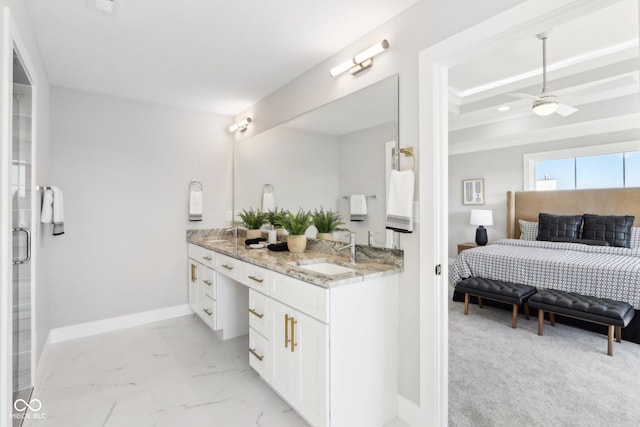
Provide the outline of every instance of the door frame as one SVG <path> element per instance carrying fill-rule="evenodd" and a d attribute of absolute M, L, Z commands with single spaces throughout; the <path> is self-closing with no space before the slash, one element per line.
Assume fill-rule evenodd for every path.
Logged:
<path fill-rule="evenodd" d="M 612 4 L 605 0 L 528 0 L 445 40 L 419 52 L 419 161 L 420 165 L 419 198 L 421 202 L 419 239 L 420 245 L 420 404 L 407 420 L 412 425 L 447 426 L 448 418 L 448 186 L 448 68 L 485 54 L 519 37 L 537 34 L 576 17 Z M 435 269 L 439 265 L 442 273 L 437 275 Z"/>
<path fill-rule="evenodd" d="M 31 185 L 34 186 L 37 179 L 37 155 L 38 94 L 38 86 L 39 82 L 29 50 L 20 33 L 9 7 L 5 5 L 2 9 L 2 31 L 0 38 L 1 65 L 0 70 L 0 93 L 2 97 L 0 105 L 0 161 L 2 166 L 0 176 L 0 207 L 0 226 L 2 230 L 9 230 L 12 226 L 11 167 L 13 130 L 12 125 L 13 104 L 12 100 L 13 86 L 13 51 L 17 52 L 31 82 L 32 94 L 31 143 Z M 0 414 L 8 414 L 0 418 L 0 427 L 11 426 L 12 418 L 8 416 L 13 410 L 13 266 L 11 261 L 13 257 L 11 233 L 0 233 L 0 313 L 0 382 Z M 31 383 L 35 385 L 36 377 L 37 332 L 36 323 L 36 274 L 38 230 L 37 223 L 36 192 L 32 187 L 30 226 L 32 239 L 30 269 L 31 285 Z"/>

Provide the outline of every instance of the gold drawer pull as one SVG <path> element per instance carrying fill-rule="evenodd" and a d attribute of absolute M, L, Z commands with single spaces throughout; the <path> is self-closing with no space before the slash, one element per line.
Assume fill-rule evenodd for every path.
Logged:
<path fill-rule="evenodd" d="M 233 270 L 234 267 L 230 265 L 224 264 L 223 263 L 222 267 L 229 270 Z"/>
<path fill-rule="evenodd" d="M 254 356 L 260 361 L 262 361 L 264 357 L 265 356 L 261 356 L 254 350 L 256 349 L 249 348 L 249 352 Z"/>
<path fill-rule="evenodd" d="M 294 349 L 297 344 L 295 342 L 295 324 L 297 324 L 297 322 L 294 317 L 290 317 L 291 325 L 291 341 L 290 339 L 291 345 L 291 352 L 294 352 Z"/>
<path fill-rule="evenodd" d="M 203 256 L 202 258 L 208 261 L 211 261 L 212 259 L 212 257 L 208 255 L 207 256 Z"/>
<path fill-rule="evenodd" d="M 289 318 L 288 314 L 285 314 L 285 348 L 288 348 L 288 343 L 290 342 L 289 335 L 289 328 L 288 330 L 289 322 Z"/>
<path fill-rule="evenodd" d="M 197 278 L 196 277 L 196 273 L 197 269 L 196 265 L 192 263 L 191 266 L 191 280 L 192 282 L 196 282 Z"/>
<path fill-rule="evenodd" d="M 263 279 L 261 279 L 256 277 L 252 275 L 250 276 L 248 276 L 248 278 L 255 281 L 259 283 L 261 283 L 265 280 Z"/>
<path fill-rule="evenodd" d="M 205 308 L 205 309 L 202 310 L 209 316 L 212 316 L 212 311 L 209 310 Z"/>
<path fill-rule="evenodd" d="M 249 308 L 248 311 L 252 314 L 261 319 L 264 317 L 264 314 L 261 314 L 257 312 L 253 309 Z"/>
<path fill-rule="evenodd" d="M 208 280 L 203 280 L 203 282 L 209 286 L 210 286 L 214 283 L 212 281 Z"/>

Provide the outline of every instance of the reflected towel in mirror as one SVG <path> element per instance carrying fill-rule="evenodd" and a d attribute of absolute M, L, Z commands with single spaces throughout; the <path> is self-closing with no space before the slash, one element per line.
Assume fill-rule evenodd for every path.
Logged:
<path fill-rule="evenodd" d="M 362 221 L 366 218 L 367 212 L 367 203 L 365 195 L 350 195 L 350 221 Z"/>

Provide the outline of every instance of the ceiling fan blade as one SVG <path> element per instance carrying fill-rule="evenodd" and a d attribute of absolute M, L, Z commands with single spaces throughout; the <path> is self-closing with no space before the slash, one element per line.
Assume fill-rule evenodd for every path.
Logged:
<path fill-rule="evenodd" d="M 578 111 L 578 109 L 569 105 L 560 103 L 557 110 L 556 109 L 556 113 L 564 117 L 568 116 Z"/>
<path fill-rule="evenodd" d="M 532 95 L 524 93 L 510 93 L 506 95 L 518 98 L 529 99 L 534 100 L 538 100 L 541 99 L 537 96 Z"/>

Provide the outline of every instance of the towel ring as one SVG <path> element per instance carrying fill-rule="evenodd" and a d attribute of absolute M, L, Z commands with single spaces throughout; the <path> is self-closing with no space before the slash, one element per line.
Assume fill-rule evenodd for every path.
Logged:
<path fill-rule="evenodd" d="M 189 187 L 189 191 L 202 191 L 203 189 L 202 183 L 199 181 L 194 179 L 190 182 Z M 199 188 L 198 190 L 194 190 L 193 186 L 195 186 L 195 185 L 199 186 Z"/>
<path fill-rule="evenodd" d="M 408 147 L 406 148 L 400 148 L 394 155 L 392 159 L 392 167 L 394 167 L 397 159 L 398 159 L 399 155 L 399 154 L 403 154 L 408 157 L 412 157 L 412 165 L 411 170 L 415 172 L 415 157 L 413 151 L 413 147 Z M 399 168 L 399 163 L 398 166 Z"/>
<path fill-rule="evenodd" d="M 273 185 L 266 183 L 263 187 L 263 194 L 266 193 L 274 193 L 274 189 Z"/>

